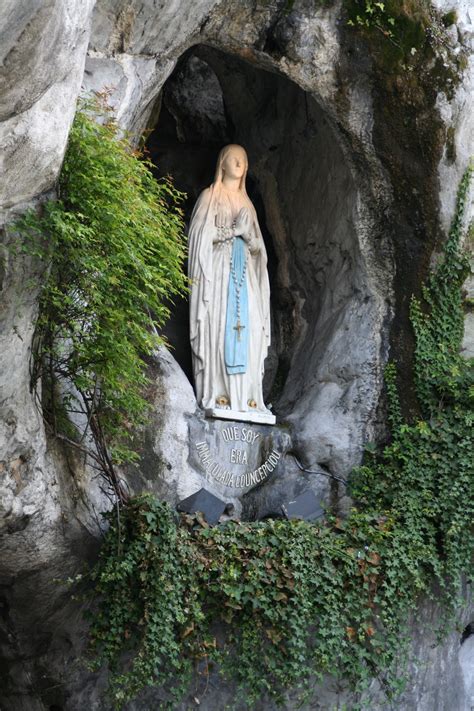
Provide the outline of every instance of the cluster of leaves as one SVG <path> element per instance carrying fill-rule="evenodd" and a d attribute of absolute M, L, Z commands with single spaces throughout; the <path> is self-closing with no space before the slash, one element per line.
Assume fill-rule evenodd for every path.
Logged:
<path fill-rule="evenodd" d="M 395 18 L 386 8 L 385 2 L 377 0 L 363 0 L 355 3 L 349 6 L 349 18 L 347 22 L 349 26 L 356 27 L 356 26 L 367 29 L 375 28 L 381 32 L 385 37 L 394 38 L 394 33 L 393 29 L 396 23 Z"/>
<path fill-rule="evenodd" d="M 101 601 L 94 615 L 91 630 L 91 652 L 96 653 L 91 668 L 97 669 L 107 662 L 115 672 L 118 662 L 127 651 L 134 651 L 133 659 L 127 671 L 114 674 L 111 684 L 115 703 L 118 707 L 146 686 L 155 683 L 176 698 L 183 694 L 192 675 L 193 661 L 197 656 L 203 643 L 198 634 L 202 615 L 199 599 L 198 555 L 185 529 L 179 528 L 168 505 L 157 501 L 150 496 L 146 495 L 130 500 L 118 519 L 113 512 L 109 514 L 110 528 L 101 551 L 99 563 L 92 573 L 95 590 Z M 196 634 L 190 635 L 189 630 L 196 630 Z"/>
<path fill-rule="evenodd" d="M 333 671 L 336 660 L 343 676 L 356 682 L 381 668 L 388 658 L 383 649 L 383 634 L 375 610 L 383 580 L 381 564 L 383 550 L 390 546 L 391 526 L 384 517 L 375 519 L 355 510 L 348 521 L 330 519 L 316 526 L 301 521 L 231 522 L 211 529 L 201 517 L 183 516 L 179 526 L 170 507 L 147 494 L 133 499 L 123 510 L 120 520 L 112 513 L 108 515 L 110 527 L 92 578 L 98 601 L 91 616 L 90 641 L 93 670 L 108 664 L 111 671 L 110 691 L 118 709 L 144 686 L 155 685 L 161 689 L 163 705 L 173 705 L 189 686 L 194 668 L 199 672 L 202 687 L 207 686 L 209 673 L 214 664 L 226 678 L 236 681 L 251 704 L 268 693 L 279 701 L 288 687 L 306 694 L 309 677 Z"/>
<path fill-rule="evenodd" d="M 157 182 L 150 171 L 151 166 L 119 131 L 104 101 L 88 100 L 83 103 L 74 120 L 58 186 L 58 199 L 44 204 L 39 211 L 31 211 L 16 225 L 25 238 L 26 249 L 40 258 L 45 266 L 45 283 L 42 291 L 36 332 L 32 379 L 34 388 L 41 381 L 43 390 L 43 411 L 54 434 L 87 451 L 107 478 L 117 484 L 115 465 L 133 456 L 128 444 L 129 433 L 144 419 L 147 405 L 142 393 L 146 382 L 142 356 L 151 353 L 160 341 L 156 331 L 168 315 L 168 299 L 185 288 L 182 266 L 184 257 L 183 224 L 178 204 L 181 196 L 168 181 Z M 86 446 L 91 438 L 94 446 Z"/>
<path fill-rule="evenodd" d="M 163 689 L 163 701 L 172 703 L 171 686 L 181 695 L 189 682 L 194 665 L 204 685 L 213 665 L 245 691 L 250 704 L 266 694 L 280 700 L 290 687 L 307 694 L 310 681 L 325 672 L 338 674 L 361 688 L 376 675 L 389 693 L 397 691 L 397 677 L 391 673 L 399 656 L 410 614 L 415 609 L 421 593 L 429 594 L 436 581 L 449 610 L 455 602 L 461 574 L 472 570 L 474 546 L 474 475 L 472 463 L 472 363 L 460 359 L 462 305 L 460 294 L 467 266 L 461 252 L 464 208 L 471 174 L 468 170 L 460 186 L 456 216 L 442 260 L 425 287 L 423 304 L 413 298 L 412 318 L 416 339 L 416 369 L 422 419 L 411 423 L 403 422 L 397 396 L 394 365 L 387 368 L 387 388 L 391 404 L 392 441 L 380 452 L 368 452 L 366 462 L 353 475 L 351 492 L 357 504 L 343 521 L 329 516 L 317 525 L 299 521 L 230 522 L 210 529 L 200 517 L 183 517 L 179 526 L 170 508 L 147 495 L 133 500 L 119 520 L 112 514 L 104 548 L 92 575 L 98 598 L 92 612 L 91 647 L 97 668 L 107 663 L 111 670 L 111 691 L 118 708 L 142 687 L 156 684 Z"/>
<path fill-rule="evenodd" d="M 416 342 L 414 365 L 416 385 L 421 418 L 411 424 L 402 421 L 395 383 L 396 371 L 392 364 L 387 370 L 386 377 L 391 407 L 392 442 L 374 460 L 361 468 L 354 479 L 353 494 L 360 505 L 387 511 L 394 522 L 402 547 L 395 555 L 391 568 L 393 573 L 401 561 L 411 572 L 413 585 L 421 590 L 427 590 L 428 581 L 435 577 L 446 602 L 455 600 L 455 588 L 462 574 L 470 571 L 474 549 L 474 501 L 473 432 L 474 372 L 472 359 L 466 360 L 460 354 L 463 331 L 462 285 L 469 271 L 469 263 L 461 248 L 464 229 L 465 204 L 468 198 L 473 168 L 469 168 L 463 178 L 458 193 L 457 209 L 448 240 L 444 247 L 442 259 L 423 288 L 423 302 L 412 297 L 411 316 Z M 403 584 L 403 578 L 395 582 L 394 589 Z"/>
<path fill-rule="evenodd" d="M 449 60 L 457 67 L 459 62 L 453 61 L 457 58 L 451 55 L 445 33 L 446 25 L 455 21 L 455 13 L 449 13 L 443 16 L 435 10 L 430 0 L 345 0 L 344 5 L 349 26 L 363 33 L 369 40 L 381 66 L 390 71 L 403 68 L 410 70 L 441 54 L 443 58 L 442 64 Z"/>

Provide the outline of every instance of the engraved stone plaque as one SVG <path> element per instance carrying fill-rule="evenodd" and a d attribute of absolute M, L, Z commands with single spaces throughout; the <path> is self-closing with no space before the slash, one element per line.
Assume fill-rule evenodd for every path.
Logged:
<path fill-rule="evenodd" d="M 190 455 L 192 466 L 200 470 L 211 487 L 238 498 L 251 489 L 267 480 L 277 469 L 288 446 L 289 437 L 278 428 L 270 426 L 221 420 L 207 421 L 192 424 Z"/>

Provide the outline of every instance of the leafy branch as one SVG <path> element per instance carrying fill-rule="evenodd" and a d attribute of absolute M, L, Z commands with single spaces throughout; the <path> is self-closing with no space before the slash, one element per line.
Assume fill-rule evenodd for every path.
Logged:
<path fill-rule="evenodd" d="M 161 342 L 157 331 L 169 315 L 169 299 L 186 288 L 182 267 L 184 256 L 183 224 L 179 204 L 182 196 L 168 180 L 156 181 L 145 156 L 131 147 L 128 137 L 121 135 L 104 98 L 82 101 L 73 124 L 58 186 L 58 199 L 46 203 L 37 211 L 30 211 L 15 226 L 23 236 L 26 251 L 35 254 L 44 264 L 44 282 L 35 334 L 31 373 L 32 388 L 39 394 L 41 383 L 43 413 L 51 433 L 88 455 L 118 499 L 123 501 L 128 497 L 115 467 L 133 459 L 134 455 L 129 445 L 133 433 L 145 420 L 148 406 L 143 394 L 147 382 L 143 356 L 152 353 Z"/>

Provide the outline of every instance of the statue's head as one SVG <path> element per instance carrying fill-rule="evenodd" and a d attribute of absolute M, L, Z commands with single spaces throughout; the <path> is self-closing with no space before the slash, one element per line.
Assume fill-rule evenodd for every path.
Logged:
<path fill-rule="evenodd" d="M 240 189 L 245 191 L 245 181 L 248 168 L 248 160 L 246 152 L 244 148 L 236 144 L 229 144 L 220 151 L 217 162 L 215 178 L 215 184 L 221 183 L 226 174 L 233 178 L 240 178 Z"/>

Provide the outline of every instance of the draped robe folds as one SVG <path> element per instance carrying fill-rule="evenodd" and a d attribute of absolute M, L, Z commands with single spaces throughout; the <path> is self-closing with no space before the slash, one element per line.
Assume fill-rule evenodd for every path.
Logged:
<path fill-rule="evenodd" d="M 270 341 L 270 294 L 267 267 L 267 256 L 254 207 L 243 191 L 230 192 L 220 185 L 213 185 L 201 193 L 192 214 L 189 231 L 189 275 L 191 283 L 190 304 L 190 336 L 193 360 L 193 368 L 198 404 L 205 409 L 216 407 L 218 398 L 227 397 L 231 410 L 268 412 L 263 402 L 262 383 L 264 364 Z M 222 238 L 216 226 L 216 214 L 224 215 L 226 226 L 231 227 L 241 207 L 247 207 L 251 217 L 250 233 L 244 247 L 247 259 L 246 282 L 248 303 L 247 362 L 244 372 L 228 372 L 225 360 L 225 340 L 231 260 L 233 241 L 219 242 Z M 248 401 L 255 401 L 256 407 L 251 408 Z"/>

